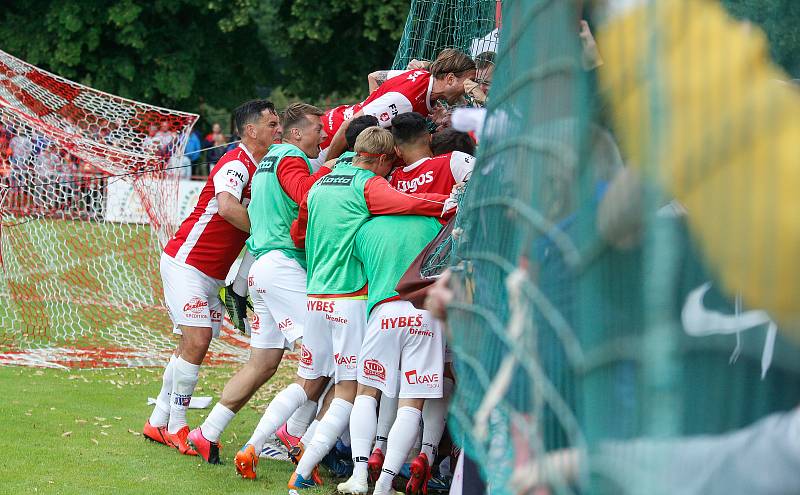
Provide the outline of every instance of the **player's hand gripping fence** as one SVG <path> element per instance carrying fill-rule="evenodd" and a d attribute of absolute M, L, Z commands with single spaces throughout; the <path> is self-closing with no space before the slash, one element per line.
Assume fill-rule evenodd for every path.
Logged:
<path fill-rule="evenodd" d="M 48 365 L 103 366 L 153 364 L 162 360 L 163 352 L 171 347 L 170 323 L 165 310 L 158 267 L 159 251 L 178 227 L 178 170 L 164 170 L 177 163 L 197 115 L 160 108 L 110 95 L 51 74 L 0 51 L 0 242 L 2 265 L 0 292 L 0 363 L 9 362 Z M 219 342 L 214 350 L 229 356 L 237 348 Z M 143 211 L 130 212 L 130 205 L 141 205 Z"/>
<path fill-rule="evenodd" d="M 800 464 L 795 435 L 800 399 L 800 350 L 787 336 L 797 335 L 800 301 L 797 252 L 800 173 L 796 163 L 800 96 L 768 61 L 763 36 L 755 27 L 743 29 L 715 2 L 695 0 L 597 2 L 611 9 L 591 12 L 604 65 L 589 73 L 583 63 L 577 2 L 546 0 L 505 0 L 496 71 L 475 169 L 460 207 L 454 260 L 462 262 L 450 280 L 456 296 L 449 313 L 457 381 L 449 422 L 456 440 L 466 439 L 466 452 L 479 462 L 493 494 L 566 493 L 653 494 L 800 493 Z"/>

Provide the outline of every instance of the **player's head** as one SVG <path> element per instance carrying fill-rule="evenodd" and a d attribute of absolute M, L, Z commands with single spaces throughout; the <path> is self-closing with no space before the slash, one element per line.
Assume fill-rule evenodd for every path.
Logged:
<path fill-rule="evenodd" d="M 364 115 L 359 117 L 358 117 L 351 120 L 345 134 L 346 141 L 348 150 L 352 151 L 354 148 L 357 136 L 366 128 L 378 125 L 378 119 L 372 115 Z"/>
<path fill-rule="evenodd" d="M 392 120 L 392 130 L 391 132 L 395 142 L 396 153 L 407 165 L 418 159 L 420 153 L 430 156 L 431 152 L 430 147 L 431 136 L 428 130 L 426 119 L 420 114 L 416 112 L 409 112 L 395 116 Z"/>
<path fill-rule="evenodd" d="M 433 134 L 430 146 L 434 155 L 439 155 L 448 153 L 454 151 L 460 151 L 471 155 L 475 155 L 475 144 L 469 134 L 452 128 L 447 128 Z"/>
<path fill-rule="evenodd" d="M 378 126 L 373 126 L 365 129 L 357 136 L 354 148 L 356 155 L 353 159 L 353 165 L 362 168 L 369 170 L 380 176 L 386 176 L 391 170 L 393 162 L 395 158 L 394 149 L 394 141 L 392 133 Z"/>
<path fill-rule="evenodd" d="M 474 78 L 476 69 L 475 63 L 467 54 L 455 49 L 444 49 L 431 65 L 429 70 L 435 81 L 436 87 L 433 92 L 442 97 L 452 104 L 457 102 L 459 98 L 465 94 L 464 81 Z"/>
<path fill-rule="evenodd" d="M 476 71 L 475 82 L 479 84 L 480 88 L 483 93 L 488 95 L 492 82 L 495 65 L 495 52 L 491 51 L 485 51 L 475 57 Z"/>
<path fill-rule="evenodd" d="M 243 143 L 249 148 L 266 149 L 274 142 L 275 135 L 280 131 L 280 124 L 276 109 L 270 101 L 263 99 L 253 99 L 242 104 L 234 110 L 233 115 L 236 133 L 241 137 Z"/>
<path fill-rule="evenodd" d="M 282 115 L 281 122 L 283 130 L 283 141 L 297 146 L 310 158 L 318 158 L 320 151 L 320 145 L 327 137 L 320 117 L 325 113 L 315 106 L 299 102 L 289 105 Z"/>

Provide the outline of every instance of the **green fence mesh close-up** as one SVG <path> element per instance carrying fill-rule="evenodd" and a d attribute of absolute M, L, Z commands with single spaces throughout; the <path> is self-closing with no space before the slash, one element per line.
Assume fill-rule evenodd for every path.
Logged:
<path fill-rule="evenodd" d="M 394 67 L 412 58 L 429 58 L 440 46 L 462 47 L 502 18 L 495 72 L 475 168 L 458 213 L 449 320 L 449 343 L 454 352 L 457 383 L 448 423 L 453 436 L 480 467 L 492 493 L 797 493 L 797 481 L 778 440 L 794 431 L 792 410 L 800 401 L 800 353 L 796 344 L 799 277 L 793 248 L 798 246 L 798 173 L 790 136 L 797 136 L 800 97 L 787 76 L 770 62 L 767 41 L 758 27 L 735 21 L 719 3 L 706 1 L 590 2 L 503 0 L 502 17 L 494 14 L 495 2 L 473 2 L 472 22 L 443 30 L 466 9 L 460 2 L 415 2 Z M 594 57 L 591 40 L 580 36 L 582 19 L 589 20 L 601 58 Z"/>

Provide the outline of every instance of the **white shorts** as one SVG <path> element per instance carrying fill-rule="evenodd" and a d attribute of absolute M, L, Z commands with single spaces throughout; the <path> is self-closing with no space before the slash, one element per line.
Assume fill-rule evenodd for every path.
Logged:
<path fill-rule="evenodd" d="M 223 311 L 223 305 L 218 294 L 225 282 L 208 276 L 191 266 L 177 261 L 162 251 L 160 262 L 160 270 L 167 308 L 174 326 L 174 333 L 181 334 L 179 325 L 197 327 L 210 327 L 214 338 L 219 337 Z"/>
<path fill-rule="evenodd" d="M 358 378 L 359 383 L 379 389 L 389 397 L 397 397 L 399 388 L 399 398 L 441 398 L 443 394 L 444 345 L 441 327 L 428 311 L 415 308 L 409 301 L 391 301 L 380 304 L 374 308 L 368 322 L 366 335 L 359 355 Z"/>
<path fill-rule="evenodd" d="M 295 340 L 302 337 L 306 313 L 306 270 L 295 260 L 289 257 L 279 250 L 273 250 L 263 255 L 253 263 L 248 276 L 248 288 L 253 304 L 254 313 L 250 321 L 251 331 L 250 344 L 252 348 L 267 349 L 291 349 Z"/>
<path fill-rule="evenodd" d="M 298 376 L 307 379 L 312 379 L 324 376 L 334 377 L 334 384 L 343 381 L 355 381 L 357 377 L 358 354 L 361 348 L 366 325 L 366 301 L 362 299 L 341 299 L 308 297 L 305 330 L 299 359 Z"/>

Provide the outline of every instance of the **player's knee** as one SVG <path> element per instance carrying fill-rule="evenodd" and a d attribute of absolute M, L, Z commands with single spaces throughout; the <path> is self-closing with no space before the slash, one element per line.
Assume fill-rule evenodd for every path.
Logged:
<path fill-rule="evenodd" d="M 379 389 L 358 383 L 357 395 L 363 395 L 371 397 L 377 400 L 382 395 Z"/>

